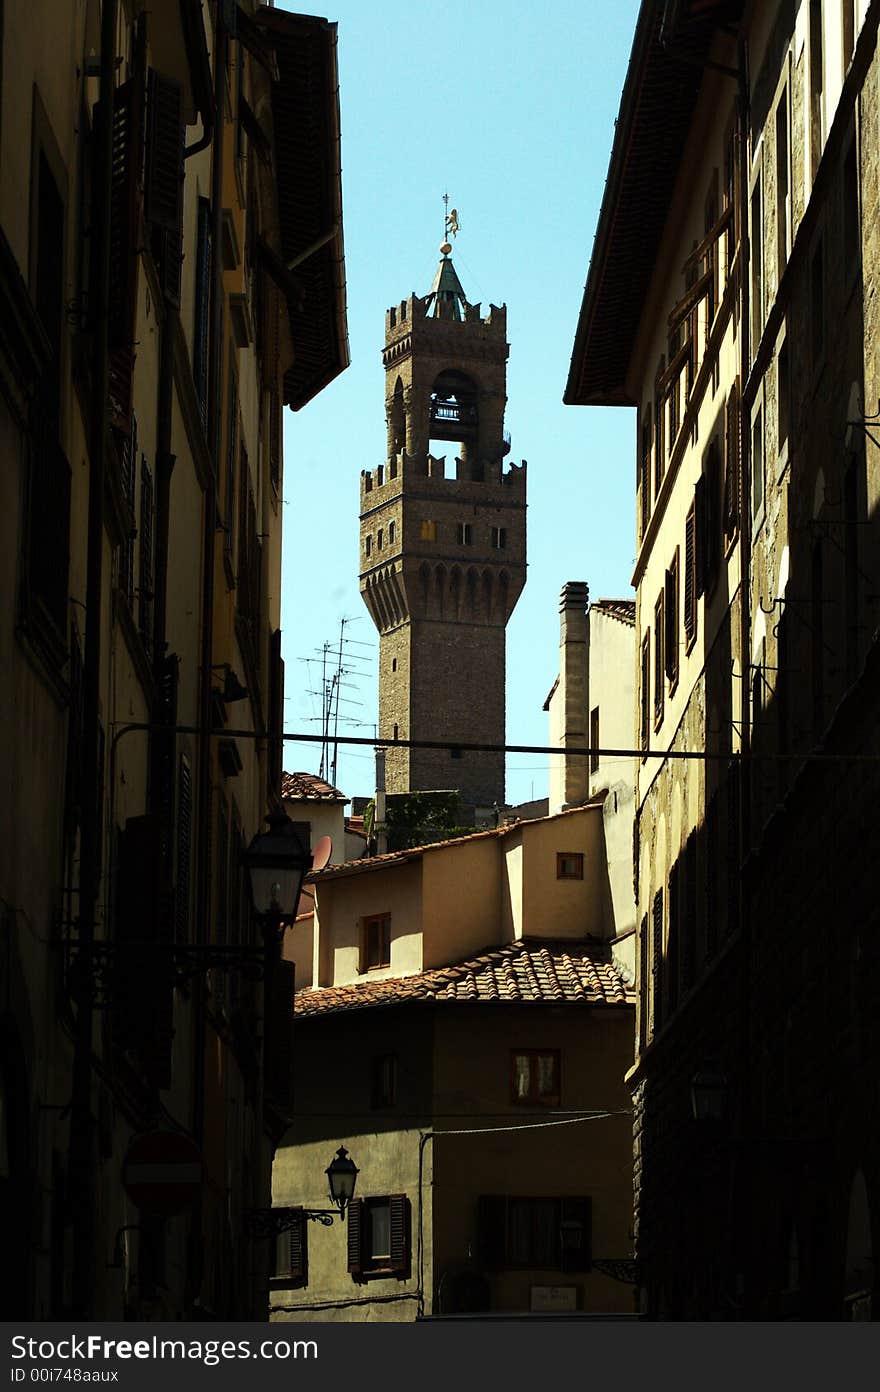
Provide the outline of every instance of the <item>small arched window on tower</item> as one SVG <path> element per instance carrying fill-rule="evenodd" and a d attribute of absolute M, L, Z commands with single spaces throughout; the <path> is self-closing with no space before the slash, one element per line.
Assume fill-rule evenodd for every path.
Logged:
<path fill-rule="evenodd" d="M 367 557 L 371 556 L 372 546 L 372 538 L 370 534 L 367 534 L 364 540 L 364 550 Z"/>
<path fill-rule="evenodd" d="M 493 549 L 505 549 L 506 545 L 506 528 L 493 526 L 491 529 L 491 545 Z"/>

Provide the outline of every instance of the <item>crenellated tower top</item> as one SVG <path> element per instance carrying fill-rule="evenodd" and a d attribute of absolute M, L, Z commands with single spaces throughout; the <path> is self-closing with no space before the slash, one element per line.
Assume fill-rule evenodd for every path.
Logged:
<path fill-rule="evenodd" d="M 386 312 L 383 357 L 386 380 L 387 451 L 385 464 L 361 473 L 361 592 L 380 634 L 379 735 L 496 744 L 504 743 L 505 627 L 525 582 L 526 465 L 506 463 L 511 443 L 504 430 L 508 347 L 506 307 L 492 305 L 484 317 L 479 304 L 470 304 L 452 260 L 450 243 L 445 240 L 431 288 L 424 297 L 414 293 Z M 458 787 L 471 806 L 504 802 L 503 755 L 467 755 L 452 760 L 448 752 L 389 750 L 386 767 L 389 792 Z M 459 230 L 455 209 L 446 218 L 447 236 Z"/>

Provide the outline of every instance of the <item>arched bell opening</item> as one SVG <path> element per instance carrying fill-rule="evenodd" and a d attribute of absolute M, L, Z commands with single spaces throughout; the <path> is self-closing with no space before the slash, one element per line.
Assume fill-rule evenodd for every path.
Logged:
<path fill-rule="evenodd" d="M 402 380 L 398 375 L 391 399 L 386 408 L 388 431 L 388 454 L 390 458 L 403 452 L 406 447 L 406 413 Z"/>
<path fill-rule="evenodd" d="M 471 377 L 459 370 L 449 369 L 440 373 L 434 382 L 429 395 L 429 452 L 434 453 L 434 443 L 455 442 L 458 446 L 460 456 L 464 461 L 475 454 L 479 433 L 478 387 Z"/>

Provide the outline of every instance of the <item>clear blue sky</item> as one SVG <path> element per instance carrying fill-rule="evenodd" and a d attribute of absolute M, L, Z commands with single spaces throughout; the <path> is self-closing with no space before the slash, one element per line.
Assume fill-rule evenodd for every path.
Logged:
<path fill-rule="evenodd" d="M 543 745 L 549 741 L 543 703 L 557 672 L 559 588 L 568 580 L 587 580 L 593 598 L 629 595 L 634 552 L 634 422 L 630 410 L 563 407 L 562 398 L 638 6 L 636 0 L 560 0 L 553 6 L 533 0 L 451 0 L 442 6 L 422 0 L 341 0 L 323 13 L 337 22 L 341 101 L 344 227 L 351 367 L 298 414 L 285 412 L 284 559 L 282 610 L 287 730 L 320 730 L 320 651 L 325 641 L 338 641 L 340 619 L 347 618 L 348 664 L 363 669 L 341 693 L 361 705 L 340 705 L 340 731 L 371 736 L 377 719 L 377 635 L 358 593 L 359 472 L 385 461 L 383 342 L 385 308 L 412 292 L 427 293 L 439 258 L 445 188 L 462 226 L 452 256 L 469 300 L 507 305 L 510 349 L 506 424 L 512 435 L 511 461 L 528 460 L 528 579 L 507 631 L 507 743 Z M 509 755 L 506 794 L 511 803 L 547 794 L 547 759 Z M 373 751 L 340 747 L 336 782 L 348 796 L 373 794 Z M 286 744 L 285 767 L 318 772 L 319 746 Z"/>

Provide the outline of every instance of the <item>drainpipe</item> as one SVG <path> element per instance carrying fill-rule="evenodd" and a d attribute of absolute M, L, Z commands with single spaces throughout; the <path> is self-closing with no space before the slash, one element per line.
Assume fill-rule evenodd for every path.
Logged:
<path fill-rule="evenodd" d="M 738 96 L 740 139 L 739 145 L 740 291 L 741 318 L 739 511 L 740 515 L 740 700 L 741 740 L 739 804 L 739 839 L 740 867 L 744 865 L 749 852 L 751 833 L 751 800 L 750 661 L 751 657 L 750 538 L 750 453 L 751 433 L 743 401 L 751 364 L 749 194 L 748 134 L 750 118 L 750 98 L 747 43 L 741 38 L 738 48 L 739 89 Z M 748 1194 L 750 1188 L 741 1171 L 751 1169 L 751 1089 L 750 1066 L 751 995 L 751 927 L 746 895 L 746 877 L 740 868 L 739 902 L 740 957 L 742 969 L 739 1071 L 742 1139 L 739 1184 L 740 1193 Z M 739 1225 L 746 1238 L 746 1264 L 749 1252 L 750 1232 L 748 1225 L 749 1204 L 745 1202 Z M 749 1318 L 749 1271 L 745 1271 L 744 1317 Z"/>
<path fill-rule="evenodd" d="M 96 199 L 92 258 L 93 320 L 89 438 L 90 457 L 87 536 L 86 615 L 83 676 L 83 796 L 79 899 L 79 952 L 83 966 L 75 1025 L 70 1132 L 69 1177 L 73 1230 L 72 1313 L 77 1318 L 91 1318 L 95 1291 L 95 1220 L 93 1192 L 92 1043 L 91 948 L 95 938 L 95 918 L 100 876 L 100 813 L 99 728 L 105 464 L 108 439 L 108 310 L 110 287 L 111 186 L 114 68 L 118 0 L 104 0 L 101 15 L 100 100 L 95 138 L 95 185 L 105 195 Z"/>
<path fill-rule="evenodd" d="M 224 110 L 228 37 L 223 18 L 223 0 L 216 0 L 213 50 L 215 127 L 212 154 L 211 196 L 212 208 L 212 261 L 209 360 L 209 449 L 211 464 L 205 498 L 203 520 L 203 575 L 198 736 L 198 856 L 196 870 L 196 945 L 203 946 L 210 936 L 211 867 L 212 719 L 212 676 L 215 552 L 222 413 L 222 347 L 221 340 L 223 299 L 222 238 L 223 153 L 225 126 Z M 203 1146 L 205 1105 L 206 1025 L 205 982 L 200 978 L 193 994 L 193 1135 L 198 1145 Z M 203 1245 L 202 1238 L 203 1194 L 201 1190 L 194 1204 L 189 1238 L 188 1277 L 190 1309 L 200 1294 L 203 1270 Z"/>

